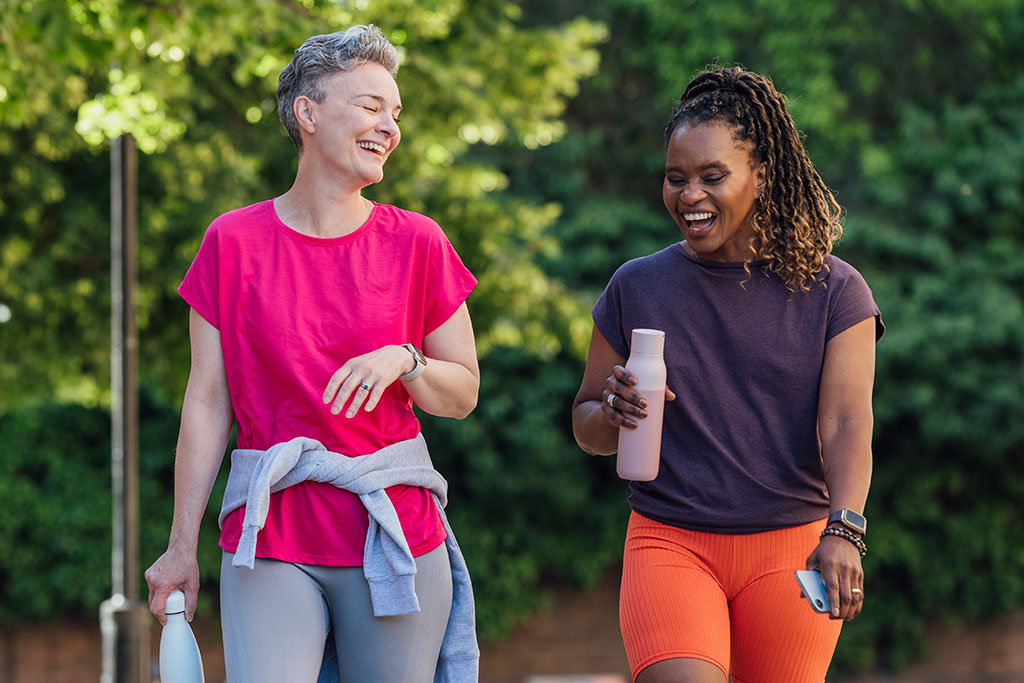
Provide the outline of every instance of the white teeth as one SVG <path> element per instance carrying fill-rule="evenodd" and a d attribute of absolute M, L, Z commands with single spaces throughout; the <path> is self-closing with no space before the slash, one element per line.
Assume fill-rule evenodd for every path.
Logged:
<path fill-rule="evenodd" d="M 372 142 L 365 141 L 361 141 L 357 143 L 359 147 L 370 150 L 382 155 L 386 153 L 386 148 L 379 144 Z"/>
<path fill-rule="evenodd" d="M 712 218 L 715 214 L 708 212 L 700 213 L 683 214 L 684 219 L 688 221 L 699 221 L 706 220 Z"/>

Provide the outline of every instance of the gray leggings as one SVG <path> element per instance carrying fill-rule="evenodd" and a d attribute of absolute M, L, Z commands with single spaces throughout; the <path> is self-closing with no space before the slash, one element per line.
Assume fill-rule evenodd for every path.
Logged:
<path fill-rule="evenodd" d="M 416 559 L 415 588 L 421 611 L 395 617 L 374 617 L 362 567 L 321 567 L 257 558 L 254 569 L 230 566 L 234 554 L 224 552 L 221 570 L 221 616 L 228 683 L 316 682 L 330 632 L 336 649 L 341 683 L 431 683 L 452 603 L 452 579 L 447 549 L 443 543 L 436 549 Z"/>

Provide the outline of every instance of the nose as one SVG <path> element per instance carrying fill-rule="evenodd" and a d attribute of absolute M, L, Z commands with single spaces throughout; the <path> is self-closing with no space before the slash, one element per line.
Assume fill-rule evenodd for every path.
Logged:
<path fill-rule="evenodd" d="M 388 137 L 397 137 L 400 133 L 399 125 L 389 113 L 383 113 L 378 124 L 378 131 L 382 134 Z"/>
<path fill-rule="evenodd" d="M 706 197 L 706 193 L 698 181 L 692 181 L 685 184 L 680 193 L 680 202 L 691 205 L 697 203 Z"/>

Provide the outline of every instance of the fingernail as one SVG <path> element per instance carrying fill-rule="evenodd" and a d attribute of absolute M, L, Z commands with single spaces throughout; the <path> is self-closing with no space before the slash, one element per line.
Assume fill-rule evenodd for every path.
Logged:
<path fill-rule="evenodd" d="M 648 404 L 647 404 L 646 400 L 642 399 L 640 401 L 640 406 L 642 409 L 646 409 Z"/>
<path fill-rule="evenodd" d="M 336 415 L 340 412 L 340 408 L 334 405 L 331 409 L 331 413 L 335 415 Z"/>

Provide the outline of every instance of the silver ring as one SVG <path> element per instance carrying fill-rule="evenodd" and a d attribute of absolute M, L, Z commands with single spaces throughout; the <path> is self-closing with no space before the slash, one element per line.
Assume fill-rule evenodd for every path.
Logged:
<path fill-rule="evenodd" d="M 862 589 L 858 588 L 851 588 L 851 592 L 855 594 L 861 594 L 863 593 Z"/>
<path fill-rule="evenodd" d="M 367 391 L 371 390 L 370 389 L 370 387 L 368 384 L 364 383 L 363 383 L 359 386 L 363 389 Z"/>
<path fill-rule="evenodd" d="M 605 402 L 606 402 L 608 406 L 614 409 L 615 407 L 615 401 L 619 396 L 615 393 L 610 393 L 607 397 Z"/>

